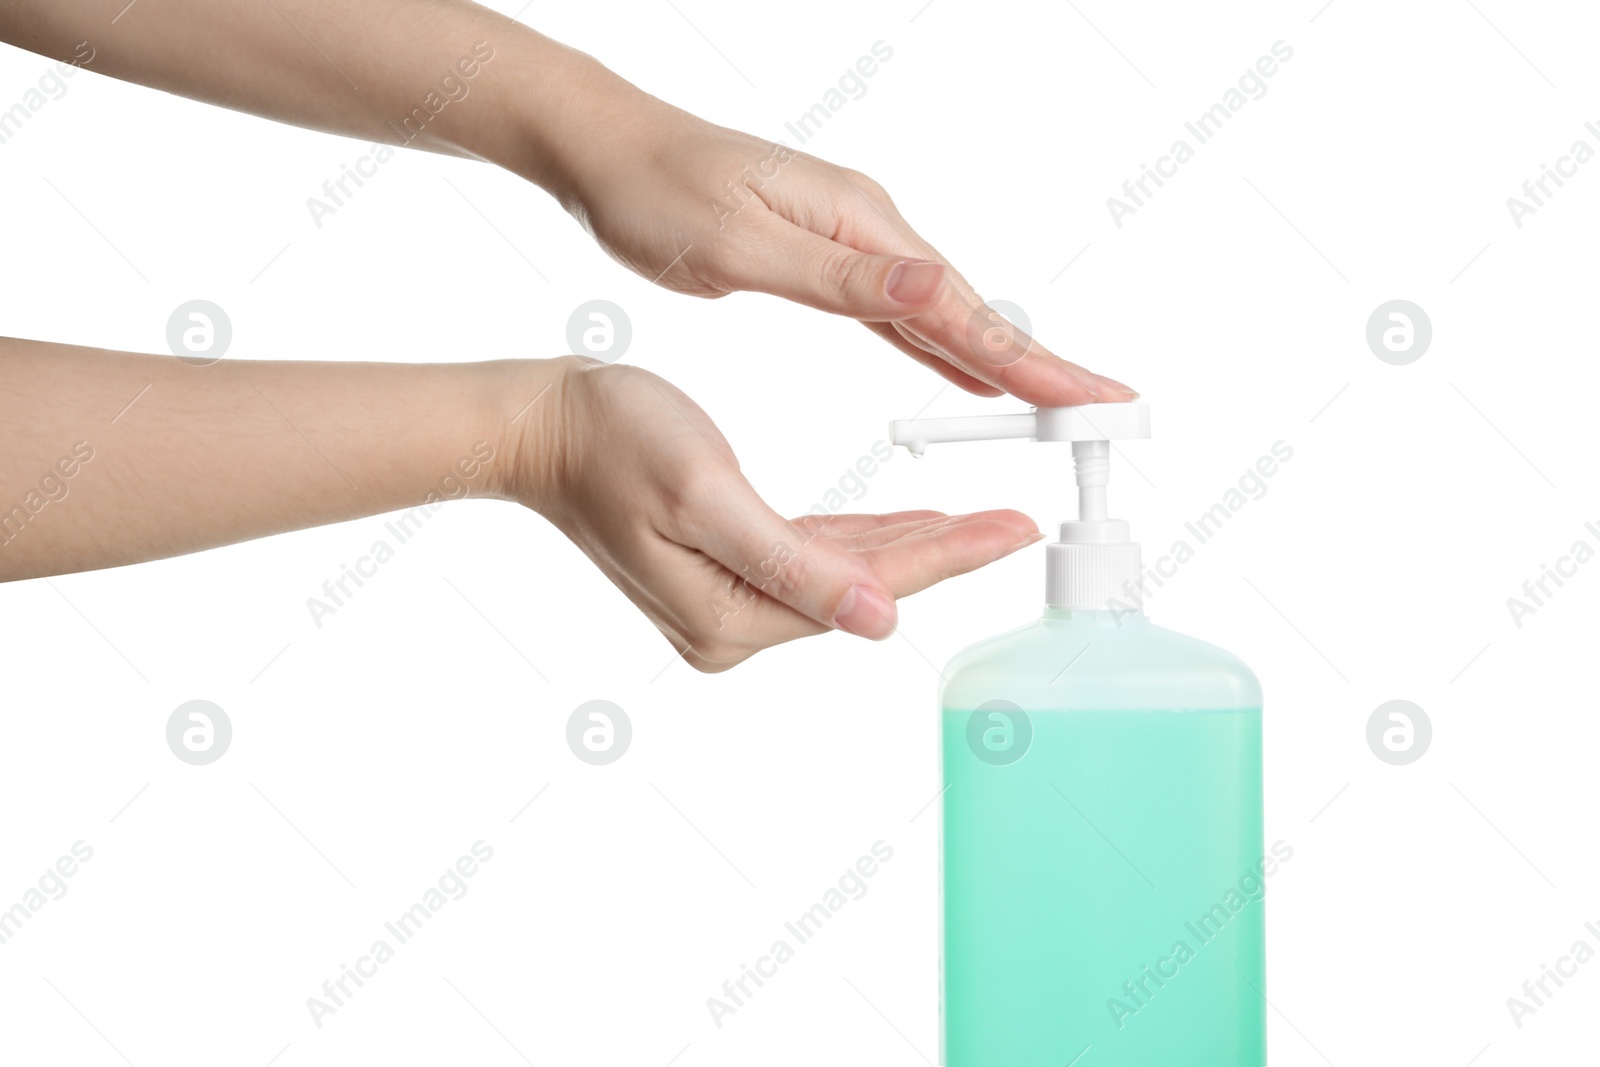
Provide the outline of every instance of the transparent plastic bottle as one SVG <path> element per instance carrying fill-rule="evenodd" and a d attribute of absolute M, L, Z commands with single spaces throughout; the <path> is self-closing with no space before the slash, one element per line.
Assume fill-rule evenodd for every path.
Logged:
<path fill-rule="evenodd" d="M 932 442 L 1019 438 L 1072 443 L 1080 516 L 1061 524 L 1061 540 L 1048 546 L 1044 616 L 1027 626 L 978 643 L 951 660 L 940 691 L 943 772 L 941 1042 L 946 1067 L 1263 1067 L 1265 1055 L 1264 881 L 1291 852 L 1263 853 L 1261 691 L 1253 672 L 1227 651 L 1151 624 L 1142 611 L 1140 552 L 1123 521 L 1106 517 L 1111 440 L 1149 437 L 1149 412 L 1144 404 L 1100 404 L 1011 415 L 903 421 L 891 424 L 891 439 L 919 454 Z"/>
<path fill-rule="evenodd" d="M 1226 651 L 1154 625 L 1140 612 L 1050 609 L 1036 623 L 972 646 L 950 662 L 941 691 L 943 727 L 943 1062 L 950 1067 L 1060 1067 L 1080 1061 L 1086 1067 L 1258 1067 L 1265 1063 L 1264 888 L 1272 857 L 1263 855 L 1260 688 L 1250 669 Z"/>

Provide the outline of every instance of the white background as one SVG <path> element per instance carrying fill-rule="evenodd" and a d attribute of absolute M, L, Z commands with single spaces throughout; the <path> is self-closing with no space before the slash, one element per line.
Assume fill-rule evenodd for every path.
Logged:
<path fill-rule="evenodd" d="M 1266 689 L 1267 835 L 1296 849 L 1269 887 L 1271 1050 L 1274 1064 L 1550 1064 L 1592 1057 L 1600 962 L 1588 965 L 1518 1030 L 1504 1003 L 1600 919 L 1594 836 L 1594 620 L 1600 565 L 1585 568 L 1518 629 L 1505 604 L 1600 518 L 1592 471 L 1594 257 L 1600 162 L 1587 166 L 1519 230 L 1504 202 L 1600 118 L 1594 17 L 1579 6 L 1450 2 L 1187 5 L 964 3 L 758 5 L 680 1 L 532 6 L 521 17 L 692 112 L 775 139 L 879 39 L 895 54 L 805 149 L 870 173 L 986 296 L 1020 303 L 1053 349 L 1140 388 L 1155 411 L 1156 438 L 1122 447 L 1111 501 L 1156 555 L 1280 439 L 1295 456 L 1150 604 L 1155 621 L 1224 645 L 1255 667 Z M 381 517 L 135 567 L 5 586 L 0 908 L 13 904 L 80 838 L 95 855 L 0 953 L 0 1061 L 74 1064 L 609 1063 L 917 1063 L 937 1057 L 936 669 L 961 647 L 1037 615 L 1044 553 L 1039 547 L 904 602 L 900 635 L 878 645 L 836 633 L 772 650 L 724 676 L 700 676 L 544 521 L 504 503 L 452 504 L 319 630 L 305 602 L 381 534 Z M 627 358 L 683 386 L 723 427 L 755 484 L 781 511 L 805 512 L 883 435 L 887 418 L 1020 409 L 959 394 L 851 324 L 756 295 L 704 303 L 657 290 L 613 264 L 540 192 L 483 165 L 407 153 L 317 230 L 304 201 L 367 148 L 85 74 L 0 149 L 0 328 L 9 335 L 160 353 L 171 309 L 198 296 L 229 311 L 235 357 L 438 361 L 562 353 L 571 309 L 598 296 L 626 307 L 635 331 Z M 1048 527 L 1073 505 L 1063 452 L 1009 442 L 898 455 L 871 479 L 856 509 L 1019 507 Z M 832 924 L 719 1030 L 704 1004 L 880 838 L 895 855 Z M 305 1004 L 479 838 L 495 849 L 469 887 L 319 1030 Z M 1119 230 L 1104 203 L 1280 39 L 1295 51 L 1256 99 Z M 633 719 L 633 747 L 611 767 L 582 764 L 563 741 L 570 711 L 593 697 L 617 701 Z M 1408 367 L 1379 362 L 1363 339 L 1371 310 L 1394 297 L 1418 302 L 1434 323 L 1432 348 Z M 1415 700 L 1433 720 L 1432 748 L 1409 767 L 1380 763 L 1364 740 L 1368 715 L 1392 698 Z M 167 716 L 195 697 L 226 708 L 235 738 L 219 763 L 191 768 L 166 749 Z M 50 67 L 41 56 L 0 48 L 0 108 L 17 101 Z"/>

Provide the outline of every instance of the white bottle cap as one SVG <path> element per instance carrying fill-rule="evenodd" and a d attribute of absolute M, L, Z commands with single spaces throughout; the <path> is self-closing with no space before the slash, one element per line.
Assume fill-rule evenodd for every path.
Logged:
<path fill-rule="evenodd" d="M 1149 438 L 1150 429 L 1149 407 L 1142 403 L 1103 403 L 1069 407 L 1037 408 L 1025 414 L 892 421 L 889 440 L 920 456 L 930 443 L 1002 439 L 1071 442 L 1079 497 L 1079 518 L 1060 523 L 1060 540 L 1047 546 L 1046 602 L 1050 607 L 1083 610 L 1109 610 L 1128 603 L 1137 589 L 1141 568 L 1140 546 L 1130 540 L 1127 522 L 1107 517 L 1106 494 L 1112 440 Z"/>

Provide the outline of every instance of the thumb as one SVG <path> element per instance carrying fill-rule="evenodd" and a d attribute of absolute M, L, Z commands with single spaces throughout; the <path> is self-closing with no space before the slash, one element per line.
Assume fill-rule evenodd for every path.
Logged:
<path fill-rule="evenodd" d="M 698 529 L 691 545 L 725 567 L 739 582 L 816 623 L 879 641 L 893 634 L 897 620 L 894 594 L 862 555 L 847 550 L 821 534 L 825 523 L 797 527 L 770 509 L 747 484 L 718 501 L 715 515 L 695 524 Z"/>
<path fill-rule="evenodd" d="M 945 287 L 945 269 L 942 264 L 905 256 L 872 254 L 861 252 L 786 222 L 772 254 L 762 260 L 748 282 L 749 287 L 817 309 L 865 321 L 891 321 L 909 318 L 932 309 Z"/>

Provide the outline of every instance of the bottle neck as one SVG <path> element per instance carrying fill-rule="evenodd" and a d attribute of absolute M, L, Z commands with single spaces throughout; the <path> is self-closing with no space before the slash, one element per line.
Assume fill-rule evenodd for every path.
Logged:
<path fill-rule="evenodd" d="M 1067 522 L 1062 524 L 1062 540 L 1046 546 L 1045 602 L 1049 607 L 1067 610 L 1099 610 L 1119 614 L 1139 601 L 1138 589 L 1141 572 L 1141 557 L 1139 544 L 1127 540 L 1126 523 L 1108 521 L 1100 523 Z M 1098 536 L 1114 535 L 1116 540 L 1097 540 Z"/>
<path fill-rule="evenodd" d="M 1070 623 L 1076 625 L 1089 625 L 1117 629 L 1133 625 L 1149 624 L 1149 619 L 1140 608 L 1131 607 L 1126 610 L 1107 610 L 1054 607 L 1046 605 L 1042 618 L 1046 623 Z"/>

